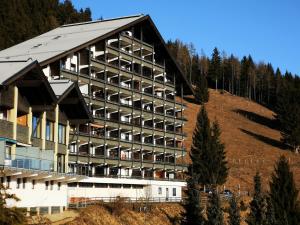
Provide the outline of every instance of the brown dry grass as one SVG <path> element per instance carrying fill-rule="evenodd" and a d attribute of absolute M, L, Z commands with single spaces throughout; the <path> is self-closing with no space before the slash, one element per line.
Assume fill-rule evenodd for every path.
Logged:
<path fill-rule="evenodd" d="M 240 97 L 234 96 L 228 93 L 222 94 L 214 90 L 210 90 L 210 99 L 206 106 L 210 120 L 218 120 L 222 131 L 221 140 L 225 143 L 230 169 L 228 181 L 226 185 L 235 191 L 240 184 L 242 191 L 252 191 L 253 177 L 258 170 L 261 173 L 264 186 L 266 188 L 274 167 L 274 163 L 280 155 L 285 155 L 290 161 L 298 188 L 300 188 L 300 155 L 292 153 L 280 145 L 280 132 L 274 128 L 274 113 L 270 110 L 256 103 Z M 200 106 L 189 101 L 183 100 L 188 106 L 185 111 L 185 115 L 188 121 L 185 125 L 184 131 L 188 134 L 185 144 L 189 152 L 192 139 L 192 135 L 196 121 L 196 116 Z"/>
<path fill-rule="evenodd" d="M 154 204 L 150 212 L 140 212 L 133 210 L 129 207 L 121 207 L 117 210 L 117 214 L 108 210 L 108 208 L 102 205 L 91 206 L 85 209 L 81 209 L 79 216 L 73 221 L 66 224 L 71 225 L 133 225 L 169 225 L 176 224 L 177 218 L 181 215 L 182 207 L 178 204 Z"/>

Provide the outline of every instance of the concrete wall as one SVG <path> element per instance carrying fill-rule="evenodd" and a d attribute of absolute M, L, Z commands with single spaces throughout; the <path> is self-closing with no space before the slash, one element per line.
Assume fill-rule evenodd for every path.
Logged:
<path fill-rule="evenodd" d="M 45 207 L 58 206 L 62 207 L 67 206 L 67 187 L 66 183 L 62 183 L 59 191 L 58 189 L 57 182 L 54 182 L 53 189 L 54 190 L 50 190 L 50 183 L 47 191 L 45 188 L 45 181 L 41 180 L 37 180 L 33 190 L 32 188 L 32 181 L 28 179 L 24 189 L 23 188 L 23 183 L 21 182 L 19 190 L 17 187 L 17 177 L 13 177 L 10 183 L 10 187 L 9 192 L 14 194 L 21 200 L 17 202 L 9 201 L 10 206 L 25 207 L 23 208 L 34 207 Z"/>
<path fill-rule="evenodd" d="M 129 179 L 119 178 L 121 179 L 113 178 L 94 178 L 90 177 L 79 182 L 84 183 L 93 183 L 94 185 L 91 187 L 80 187 L 77 183 L 77 187 L 68 187 L 69 198 L 79 197 L 86 198 L 111 198 L 119 196 L 120 197 L 124 197 L 132 199 L 147 198 L 153 199 L 161 201 L 175 200 L 180 200 L 182 196 L 182 187 L 185 186 L 185 182 L 167 181 L 149 180 Z M 108 187 L 100 188 L 95 186 L 95 184 L 108 184 Z M 114 188 L 110 187 L 110 184 L 121 184 L 121 188 Z M 134 185 L 142 185 L 142 188 L 135 188 Z M 173 196 L 173 189 L 176 189 L 176 194 L 177 195 Z M 126 188 L 126 186 L 130 185 L 132 186 L 130 188 Z M 159 188 L 162 191 L 159 194 Z"/>

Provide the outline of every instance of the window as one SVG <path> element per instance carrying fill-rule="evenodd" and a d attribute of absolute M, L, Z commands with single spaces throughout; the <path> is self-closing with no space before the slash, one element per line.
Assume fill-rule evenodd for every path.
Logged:
<path fill-rule="evenodd" d="M 27 179 L 25 178 L 22 179 L 23 183 L 23 189 L 27 188 L 26 187 L 26 185 Z"/>
<path fill-rule="evenodd" d="M 0 110 L 0 119 L 3 120 L 7 120 L 7 110 Z"/>
<path fill-rule="evenodd" d="M 3 186 L 4 183 L 4 177 L 1 177 L 1 181 L 0 181 Z"/>
<path fill-rule="evenodd" d="M 65 171 L 65 155 L 61 154 L 57 154 L 57 172 L 64 173 Z"/>
<path fill-rule="evenodd" d="M 50 181 L 50 190 L 53 190 L 54 182 L 55 181 Z"/>
<path fill-rule="evenodd" d="M 46 140 L 49 141 L 53 141 L 53 131 L 54 123 L 48 120 L 46 122 Z"/>
<path fill-rule="evenodd" d="M 123 188 L 126 189 L 130 189 L 131 188 L 131 184 L 123 184 Z"/>
<path fill-rule="evenodd" d="M 32 119 L 32 133 L 33 137 L 38 138 L 42 137 L 41 136 L 41 127 L 40 118 L 36 116 L 33 116 Z"/>
<path fill-rule="evenodd" d="M 17 178 L 17 184 L 16 188 L 19 189 L 20 188 L 21 178 Z"/>
<path fill-rule="evenodd" d="M 61 188 L 61 182 L 58 182 L 57 185 L 59 191 Z"/>
<path fill-rule="evenodd" d="M 6 178 L 7 182 L 7 188 L 10 188 L 11 177 L 9 176 Z"/>
<path fill-rule="evenodd" d="M 5 147 L 5 159 L 7 160 L 11 160 L 11 146 L 7 145 Z"/>
<path fill-rule="evenodd" d="M 45 184 L 45 190 L 48 190 L 49 185 L 49 181 L 46 181 Z"/>
<path fill-rule="evenodd" d="M 66 132 L 66 126 L 61 124 L 60 124 L 58 126 L 58 142 L 61 144 L 65 144 Z"/>
<path fill-rule="evenodd" d="M 176 196 L 176 188 L 173 188 L 173 196 Z"/>
<path fill-rule="evenodd" d="M 162 188 L 160 187 L 158 187 L 158 194 L 161 195 L 162 193 Z"/>
<path fill-rule="evenodd" d="M 36 181 L 34 180 L 32 180 L 32 189 L 35 189 L 35 185 Z"/>

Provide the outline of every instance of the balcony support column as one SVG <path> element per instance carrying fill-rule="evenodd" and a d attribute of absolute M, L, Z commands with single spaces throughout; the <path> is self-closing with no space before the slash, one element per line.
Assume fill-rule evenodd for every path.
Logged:
<path fill-rule="evenodd" d="M 59 115 L 59 105 L 56 105 L 55 108 L 55 114 L 54 129 L 54 133 L 53 131 L 54 136 L 53 141 L 54 139 L 54 171 L 57 171 L 57 160 L 58 144 L 58 131 Z M 77 150 L 78 152 L 78 147 Z"/>
<path fill-rule="evenodd" d="M 27 123 L 29 128 L 28 133 L 28 144 L 29 144 L 33 143 L 31 142 L 32 130 L 32 115 L 33 117 L 32 112 L 32 107 L 29 107 L 29 111 L 27 119 Z"/>
<path fill-rule="evenodd" d="M 17 138 L 17 120 L 18 102 L 18 87 L 14 86 L 13 89 L 13 96 L 14 94 L 13 101 L 13 107 L 10 111 L 9 109 L 9 121 L 13 123 L 13 139 L 16 140 Z M 13 157 L 16 153 L 16 146 L 14 143 L 11 148 L 11 153 Z"/>
<path fill-rule="evenodd" d="M 41 149 L 44 150 L 45 150 L 46 144 L 46 113 L 44 110 L 41 115 L 41 136 L 42 144 Z"/>
<path fill-rule="evenodd" d="M 68 165 L 69 151 L 68 152 L 69 147 L 69 143 L 70 125 L 69 120 L 67 121 L 66 130 L 66 144 L 67 148 L 65 157 L 64 158 L 65 162 L 64 163 L 65 166 L 64 171 L 67 172 L 68 170 Z"/>

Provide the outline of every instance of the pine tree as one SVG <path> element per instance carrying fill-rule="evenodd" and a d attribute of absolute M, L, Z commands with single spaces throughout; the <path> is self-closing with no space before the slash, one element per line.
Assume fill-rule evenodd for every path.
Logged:
<path fill-rule="evenodd" d="M 241 222 L 240 209 L 237 202 L 237 199 L 234 195 L 230 200 L 229 217 L 229 225 L 240 225 Z"/>
<path fill-rule="evenodd" d="M 228 176 L 228 169 L 226 157 L 225 147 L 223 143 L 221 143 L 220 137 L 221 133 L 218 121 L 214 121 L 212 126 L 211 129 L 211 136 L 212 134 L 211 141 L 211 165 L 213 165 L 213 168 L 210 168 L 211 173 L 209 177 L 210 178 L 210 182 L 208 183 L 215 185 L 221 185 L 225 183 Z"/>
<path fill-rule="evenodd" d="M 300 91 L 292 87 L 288 86 L 283 89 L 280 93 L 278 97 L 277 107 L 276 110 L 277 114 L 276 118 L 277 118 L 280 124 L 281 128 L 282 142 L 292 147 L 295 152 L 299 152 L 300 148 Z"/>
<path fill-rule="evenodd" d="M 215 47 L 213 51 L 211 60 L 209 66 L 208 75 L 211 79 L 215 81 L 215 88 L 217 91 L 218 85 L 218 80 L 220 79 L 221 75 L 221 59 L 220 54 L 217 48 Z"/>
<path fill-rule="evenodd" d="M 209 145 L 211 137 L 210 132 L 211 134 L 210 125 L 210 121 L 209 121 L 207 113 L 204 106 L 203 105 L 200 111 L 197 116 L 197 121 L 195 129 L 193 133 L 193 139 L 190 153 L 190 157 L 192 161 L 192 166 L 191 170 L 193 171 L 193 176 L 197 176 L 197 183 L 199 183 L 201 179 L 202 181 L 203 179 L 202 167 L 203 157 L 203 152 L 205 152 L 209 151 Z"/>
<path fill-rule="evenodd" d="M 206 225 L 222 225 L 226 224 L 224 222 L 223 212 L 221 206 L 220 198 L 217 192 L 215 191 L 214 190 L 210 197 L 209 195 L 209 200 L 207 210 L 207 221 Z"/>
<path fill-rule="evenodd" d="M 272 203 L 270 199 L 270 197 L 267 197 L 266 199 L 267 203 L 266 218 L 266 223 L 264 224 L 269 225 L 278 225 L 276 224 L 280 225 L 276 222 L 274 208 Z"/>
<path fill-rule="evenodd" d="M 20 200 L 14 195 L 7 192 L 7 189 L 1 182 L 0 185 L 0 224 L 3 225 L 20 225 L 25 224 L 25 217 L 23 212 L 22 209 L 14 207 L 7 207 L 7 202 L 5 202 L 9 199 L 14 199 L 12 200 L 16 201 Z"/>
<path fill-rule="evenodd" d="M 275 167 L 270 184 L 270 202 L 274 209 L 275 220 L 277 221 L 277 224 L 298 225 L 300 220 L 300 215 L 299 202 L 297 201 L 298 195 L 298 191 L 294 181 L 293 174 L 290 169 L 287 159 L 282 155 L 276 164 Z"/>
<path fill-rule="evenodd" d="M 248 225 L 264 225 L 266 221 L 266 212 L 267 208 L 265 199 L 261 189 L 261 178 L 258 171 L 254 177 L 254 194 L 253 199 L 250 204 L 250 212 L 247 218 L 247 221 Z"/>
<path fill-rule="evenodd" d="M 195 99 L 197 103 L 202 104 L 208 102 L 209 96 L 208 88 L 207 85 L 207 81 L 204 75 L 199 74 L 196 78 L 195 87 Z"/>
<path fill-rule="evenodd" d="M 212 127 L 210 126 L 210 122 L 208 118 L 207 113 L 204 106 L 203 106 L 198 114 L 196 127 L 193 134 L 193 141 L 190 154 L 190 157 L 192 161 L 193 172 L 199 179 L 199 183 L 203 185 L 210 185 L 214 187 L 222 184 L 226 181 L 228 173 L 227 161 L 226 160 L 224 143 L 223 145 L 220 141 L 220 129 L 218 123 L 216 122 L 213 123 Z"/>
<path fill-rule="evenodd" d="M 182 224 L 187 225 L 203 225 L 205 221 L 204 217 L 203 217 L 201 204 L 200 199 L 200 190 L 198 189 L 197 182 L 192 176 L 189 176 L 187 180 L 187 184 L 186 197 L 187 195 L 186 201 L 183 205 L 183 206 L 185 210 L 183 216 L 184 218 Z"/>

